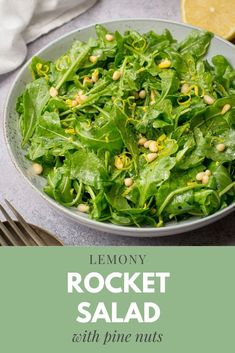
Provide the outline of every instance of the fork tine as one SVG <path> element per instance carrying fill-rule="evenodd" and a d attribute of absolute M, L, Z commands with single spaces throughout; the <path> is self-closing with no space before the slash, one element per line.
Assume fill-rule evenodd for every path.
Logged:
<path fill-rule="evenodd" d="M 6 204 L 7 204 L 14 214 L 21 225 L 28 234 L 35 242 L 38 246 L 45 246 L 46 244 L 39 236 L 27 223 L 24 219 L 16 210 L 10 203 L 9 201 L 5 199 Z"/>
<path fill-rule="evenodd" d="M 4 224 L 0 221 L 0 228 L 5 236 L 6 236 L 7 240 L 9 240 L 11 244 L 15 246 L 19 246 L 20 245 L 16 240 L 12 234 Z"/>
<path fill-rule="evenodd" d="M 18 227 L 14 221 L 12 220 L 10 216 L 7 212 L 0 203 L 0 209 L 3 214 L 10 225 L 11 227 L 14 231 L 19 237 L 25 245 L 26 245 L 30 246 L 31 244 L 27 239 L 27 238 Z"/>
<path fill-rule="evenodd" d="M 3 246 L 8 246 L 8 244 L 2 236 L 0 233 L 0 245 Z"/>

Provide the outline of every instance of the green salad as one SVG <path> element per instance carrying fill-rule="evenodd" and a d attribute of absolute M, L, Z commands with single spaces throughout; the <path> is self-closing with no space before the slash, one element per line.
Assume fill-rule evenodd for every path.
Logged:
<path fill-rule="evenodd" d="M 119 225 L 160 226 L 171 219 L 181 220 L 191 216 L 208 216 L 234 202 L 235 188 L 235 71 L 223 55 L 215 55 L 210 62 L 205 58 L 212 36 L 210 32 L 193 31 L 182 42 L 177 42 L 167 29 L 161 35 L 151 31 L 142 35 L 133 29 L 123 34 L 118 32 L 110 33 L 102 25 L 96 25 L 97 38 L 92 38 L 86 43 L 76 40 L 66 53 L 54 61 L 44 60 L 38 57 L 33 58 L 30 67 L 33 78 L 17 101 L 17 111 L 20 116 L 20 127 L 22 135 L 22 146 L 27 152 L 27 158 L 31 160 L 36 174 L 41 174 L 46 180 L 44 192 L 66 207 L 72 207 L 98 221 L 108 221 Z"/>

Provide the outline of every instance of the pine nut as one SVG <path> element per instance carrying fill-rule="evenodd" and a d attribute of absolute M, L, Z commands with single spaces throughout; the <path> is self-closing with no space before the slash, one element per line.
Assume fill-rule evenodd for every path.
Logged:
<path fill-rule="evenodd" d="M 151 141 L 149 145 L 149 148 L 150 152 L 158 152 L 158 148 L 157 143 L 156 141 Z"/>
<path fill-rule="evenodd" d="M 190 89 L 190 85 L 188 83 L 184 83 L 181 87 L 181 93 L 185 95 L 188 93 L 189 93 Z"/>
<path fill-rule="evenodd" d="M 138 142 L 138 145 L 143 146 L 144 146 L 144 145 L 147 140 L 145 137 L 141 137 Z"/>
<path fill-rule="evenodd" d="M 205 174 L 204 175 L 202 179 L 202 184 L 207 184 L 209 181 L 209 176 Z"/>
<path fill-rule="evenodd" d="M 118 70 L 113 73 L 112 79 L 116 81 L 117 80 L 119 80 L 121 76 L 121 72 Z"/>
<path fill-rule="evenodd" d="M 231 109 L 231 105 L 229 104 L 225 104 L 222 109 L 221 114 L 223 115 Z"/>
<path fill-rule="evenodd" d="M 130 187 L 133 183 L 133 182 L 132 178 L 125 178 L 124 181 L 125 186 Z"/>
<path fill-rule="evenodd" d="M 139 98 L 144 99 L 146 96 L 146 91 L 145 90 L 141 90 L 140 92 L 139 90 Z"/>
<path fill-rule="evenodd" d="M 79 204 L 77 208 L 79 212 L 86 213 L 90 212 L 89 211 L 89 206 L 85 204 Z"/>
<path fill-rule="evenodd" d="M 87 96 L 82 94 L 82 95 L 79 96 L 81 103 L 85 102 L 86 101 L 88 97 Z"/>
<path fill-rule="evenodd" d="M 202 181 L 203 178 L 205 174 L 204 172 L 199 172 L 196 176 L 196 180 L 198 181 Z"/>
<path fill-rule="evenodd" d="M 150 153 L 146 155 L 146 161 L 150 163 L 150 162 L 154 161 L 157 157 L 158 156 L 157 153 Z"/>
<path fill-rule="evenodd" d="M 144 144 L 145 149 L 146 148 L 149 148 L 149 146 L 151 142 L 151 140 L 147 140 Z"/>
<path fill-rule="evenodd" d="M 43 171 L 43 169 L 42 165 L 38 163 L 34 163 L 33 165 L 33 169 L 36 175 L 40 175 Z"/>
<path fill-rule="evenodd" d="M 58 94 L 58 90 L 56 89 L 57 88 L 51 87 L 49 92 L 51 97 L 56 97 Z"/>
<path fill-rule="evenodd" d="M 217 151 L 222 152 L 225 150 L 225 144 L 221 143 L 222 144 L 218 144 L 216 147 Z"/>
<path fill-rule="evenodd" d="M 92 55 L 89 57 L 90 62 L 95 63 L 96 63 L 98 58 L 96 57 L 98 56 Z"/>
<path fill-rule="evenodd" d="M 105 36 L 106 40 L 111 42 L 112 41 L 114 40 L 114 36 L 111 34 L 106 34 Z"/>
<path fill-rule="evenodd" d="M 212 105 L 214 102 L 215 101 L 213 97 L 212 99 L 212 97 L 208 95 L 204 95 L 204 102 L 209 105 Z"/>

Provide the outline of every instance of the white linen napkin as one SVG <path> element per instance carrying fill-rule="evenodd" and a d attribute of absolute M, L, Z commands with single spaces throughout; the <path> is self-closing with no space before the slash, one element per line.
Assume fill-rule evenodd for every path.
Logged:
<path fill-rule="evenodd" d="M 21 64 L 25 58 L 27 52 L 27 48 L 26 44 L 55 28 L 60 26 L 75 17 L 84 12 L 93 5 L 98 0 L 0 0 L 0 74 L 3 74 L 13 70 Z"/>

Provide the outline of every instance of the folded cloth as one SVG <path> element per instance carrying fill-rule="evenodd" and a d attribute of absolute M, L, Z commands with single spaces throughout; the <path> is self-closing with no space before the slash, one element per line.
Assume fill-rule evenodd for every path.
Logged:
<path fill-rule="evenodd" d="M 34 40 L 40 36 L 61 25 L 82 13 L 92 6 L 93 6 L 96 0 L 0 0 L 0 74 L 6 73 L 13 70 L 19 66 L 24 60 L 27 52 L 27 48 L 26 44 Z"/>

